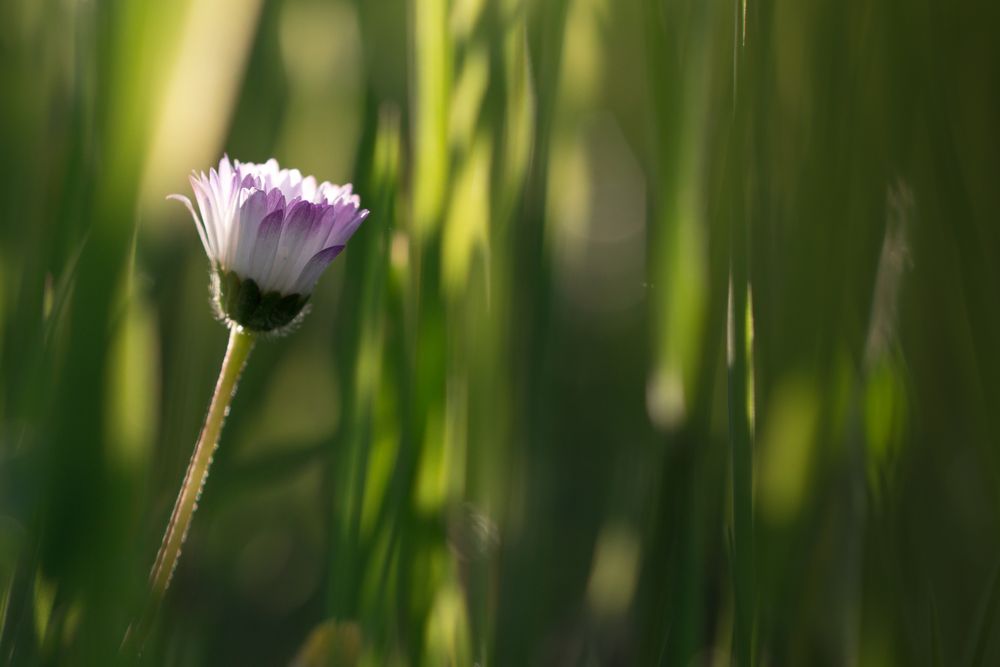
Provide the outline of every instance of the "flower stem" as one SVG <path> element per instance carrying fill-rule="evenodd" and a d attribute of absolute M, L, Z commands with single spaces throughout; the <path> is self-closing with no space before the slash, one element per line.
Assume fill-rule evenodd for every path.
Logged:
<path fill-rule="evenodd" d="M 200 497 L 216 449 L 223 424 L 239 378 L 254 343 L 253 335 L 245 332 L 238 327 L 234 327 L 231 332 L 224 360 L 203 428 L 188 467 L 168 525 L 150 575 L 151 598 L 141 626 L 150 622 L 167 590 Z"/>

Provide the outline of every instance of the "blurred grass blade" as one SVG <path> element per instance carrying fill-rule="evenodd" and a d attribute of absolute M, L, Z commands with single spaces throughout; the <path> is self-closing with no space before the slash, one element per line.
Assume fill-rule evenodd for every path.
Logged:
<path fill-rule="evenodd" d="M 966 663 L 967 667 L 982 667 L 986 664 L 987 652 L 994 630 L 998 606 L 1000 606 L 1000 563 L 994 569 L 983 591 L 983 596 L 980 602 L 969 636 L 969 651 Z"/>
<path fill-rule="evenodd" d="M 414 230 L 420 239 L 425 238 L 436 229 L 445 203 L 448 180 L 448 143 L 452 69 L 452 51 L 451 36 L 448 30 L 448 0 L 412 0 L 410 10 L 414 26 L 413 33 L 414 65 L 411 74 L 414 80 L 413 120 L 414 162 L 413 206 Z"/>
<path fill-rule="evenodd" d="M 931 664 L 935 667 L 944 667 L 945 663 L 943 656 L 942 638 L 936 602 L 932 593 L 930 600 L 931 648 Z"/>
<path fill-rule="evenodd" d="M 355 623 L 330 619 L 313 628 L 306 640 L 291 663 L 291 667 L 355 667 L 361 660 L 363 637 L 361 627 Z"/>

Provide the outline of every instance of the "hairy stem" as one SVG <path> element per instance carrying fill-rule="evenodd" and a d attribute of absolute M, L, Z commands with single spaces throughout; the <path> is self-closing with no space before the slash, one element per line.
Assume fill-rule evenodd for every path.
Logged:
<path fill-rule="evenodd" d="M 150 575 L 151 598 L 138 627 L 140 637 L 149 626 L 168 588 L 202 491 L 229 407 L 236 390 L 237 383 L 254 343 L 254 336 L 234 326 L 231 332 L 225 356 L 206 419 L 188 467 L 169 522 Z M 138 638 L 129 630 L 133 640 Z"/>

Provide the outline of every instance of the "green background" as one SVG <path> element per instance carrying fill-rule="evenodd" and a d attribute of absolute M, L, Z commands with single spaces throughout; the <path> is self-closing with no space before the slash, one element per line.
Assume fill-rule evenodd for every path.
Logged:
<path fill-rule="evenodd" d="M 186 177 L 228 155 L 246 161 L 277 160 L 334 182 L 352 181 L 371 215 L 318 285 L 309 317 L 289 337 L 258 342 L 243 378 L 166 605 L 142 658 L 149 665 L 987 665 L 1000 663 L 1000 387 L 1000 6 L 985 1 L 751 0 L 195 0 L 191 2 L 7 0 L 0 7 L 0 658 L 4 664 L 129 665 L 117 646 L 146 596 L 146 578 L 210 397 L 227 338 L 208 305 L 208 265 L 187 212 L 165 195 L 190 192 Z"/>

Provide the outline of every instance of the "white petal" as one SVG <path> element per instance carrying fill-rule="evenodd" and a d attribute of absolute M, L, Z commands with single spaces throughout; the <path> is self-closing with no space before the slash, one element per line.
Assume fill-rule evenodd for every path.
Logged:
<path fill-rule="evenodd" d="M 269 291 L 275 288 L 267 279 L 272 267 L 281 234 L 283 211 L 277 210 L 266 216 L 260 224 L 251 254 L 250 267 L 247 277 L 252 278 L 258 285 L 261 291 Z"/>
<path fill-rule="evenodd" d="M 268 213 L 267 206 L 267 196 L 263 191 L 257 190 L 250 193 L 240 208 L 238 214 L 239 218 L 238 222 L 239 234 L 236 241 L 231 268 L 242 276 L 248 276 L 251 264 L 251 255 L 256 242 L 258 232 L 262 221 Z"/>
<path fill-rule="evenodd" d="M 296 293 L 302 295 L 310 294 L 313 290 L 317 281 L 325 269 L 345 247 L 341 245 L 328 247 L 322 250 L 309 259 L 298 277 L 291 287 L 290 293 Z"/>
<path fill-rule="evenodd" d="M 285 293 L 291 286 L 310 256 L 302 257 L 302 249 L 313 235 L 319 221 L 316 207 L 307 201 L 300 201 L 288 209 L 271 272 L 269 276 L 269 283 L 274 285 L 276 289 Z"/>
<path fill-rule="evenodd" d="M 195 223 L 196 228 L 206 253 L 210 259 L 214 259 L 214 256 L 205 233 L 203 222 L 199 218 L 195 211 L 189 198 L 185 196 L 177 194 L 172 194 L 167 196 L 167 200 L 175 200 L 184 204 L 188 209 Z"/>
<path fill-rule="evenodd" d="M 357 206 L 352 203 L 344 205 L 338 211 L 337 218 L 333 225 L 325 242 L 325 246 L 340 245 L 345 245 L 350 238 L 368 215 L 368 211 L 364 210 L 358 211 Z"/>
<path fill-rule="evenodd" d="M 312 176 L 303 177 L 301 184 L 301 195 L 304 200 L 317 203 L 315 198 L 317 190 L 316 179 Z"/>
<path fill-rule="evenodd" d="M 239 214 L 240 194 L 242 190 L 239 186 L 238 181 L 238 175 L 235 173 L 231 173 L 228 180 L 228 186 L 224 182 L 224 188 L 228 187 L 228 194 L 225 204 L 225 214 L 229 229 L 225 260 L 226 265 L 231 267 L 235 259 L 236 248 L 238 244 L 238 238 L 240 233 Z"/>
<path fill-rule="evenodd" d="M 217 228 L 215 207 L 203 173 L 200 179 L 194 175 L 189 179 L 199 206 L 212 260 L 217 262 L 220 258 L 220 246 Z"/>
<path fill-rule="evenodd" d="M 227 154 L 223 154 L 225 155 L 220 159 L 218 171 L 221 180 L 228 181 L 233 173 L 233 169 Z"/>

